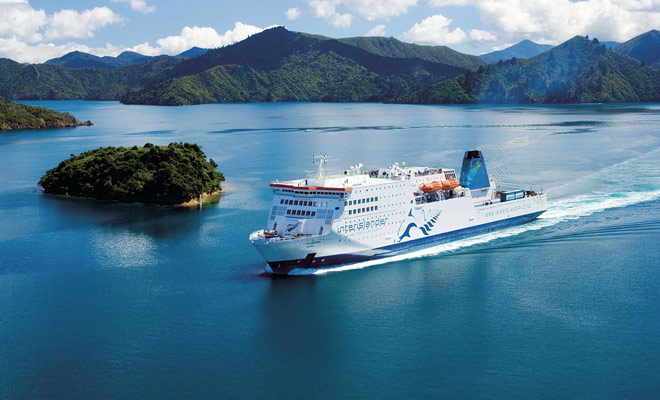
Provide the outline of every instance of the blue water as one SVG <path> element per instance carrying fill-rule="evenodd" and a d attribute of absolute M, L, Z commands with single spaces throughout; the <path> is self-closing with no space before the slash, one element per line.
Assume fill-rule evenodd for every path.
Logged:
<path fill-rule="evenodd" d="M 95 122 L 94 127 L 0 132 L 0 399 L 39 398 L 328 398 L 507 398 L 652 399 L 660 394 L 660 105 L 449 107 L 366 104 L 255 104 L 173 107 L 127 106 L 112 102 L 32 101 Z M 279 279 L 262 275 L 264 263 L 246 240 L 250 232 L 264 226 L 269 212 L 270 180 L 296 178 L 312 168 L 312 154 L 324 152 L 332 156 L 328 168 L 338 170 L 359 162 L 370 168 L 397 162 L 458 168 L 465 149 L 481 148 L 491 173 L 505 189 L 530 186 L 549 192 L 549 212 L 530 224 L 385 261 L 361 263 L 318 275 Z M 225 175 L 227 192 L 218 205 L 195 211 L 64 199 L 40 194 L 36 183 L 44 172 L 72 154 L 107 145 L 166 144 L 173 141 L 197 142 Z"/>

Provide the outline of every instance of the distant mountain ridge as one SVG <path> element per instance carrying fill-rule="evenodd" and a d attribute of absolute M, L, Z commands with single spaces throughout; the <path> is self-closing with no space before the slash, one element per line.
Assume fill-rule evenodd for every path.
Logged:
<path fill-rule="evenodd" d="M 116 57 L 106 56 L 102 57 L 79 51 L 73 51 L 60 57 L 47 60 L 44 64 L 55 65 L 68 68 L 88 68 L 111 69 L 118 68 L 129 65 L 140 63 L 155 58 L 152 56 L 148 56 L 132 51 L 124 51 Z M 173 57 L 193 58 L 205 53 L 210 49 L 195 47 L 191 48 Z"/>
<path fill-rule="evenodd" d="M 392 37 L 351 37 L 347 38 L 336 39 L 339 41 L 362 49 L 370 53 L 388 57 L 401 58 L 415 58 L 468 69 L 476 69 L 480 66 L 486 64 L 480 57 L 472 55 L 461 53 L 445 46 L 428 46 L 402 42 Z"/>
<path fill-rule="evenodd" d="M 512 58 L 525 59 L 533 57 L 546 51 L 552 48 L 552 45 L 542 44 L 536 43 L 530 40 L 525 39 L 518 43 L 504 49 L 480 55 L 482 59 L 489 63 L 496 63 L 501 60 L 504 61 Z"/>
<path fill-rule="evenodd" d="M 70 68 L 53 64 L 23 64 L 0 58 L 0 96 L 13 99 L 66 99 L 117 100 L 133 104 L 178 105 L 220 102 L 255 102 L 292 101 L 344 102 L 473 103 L 577 103 L 581 102 L 658 101 L 660 97 L 660 73 L 644 65 L 656 66 L 657 30 L 635 38 L 613 51 L 605 44 L 579 36 L 529 59 L 517 57 L 493 65 L 442 46 L 419 46 L 388 38 L 357 37 L 340 39 L 289 31 L 281 26 L 263 31 L 233 45 L 215 49 L 190 49 L 196 57 L 176 56 L 149 57 L 144 61 L 113 68 Z M 115 60 L 138 61 L 142 56 L 136 53 L 123 53 Z M 86 57 L 84 53 L 72 58 L 96 62 L 104 57 Z M 641 62 L 622 53 L 628 48 L 632 56 L 640 58 Z"/>
<path fill-rule="evenodd" d="M 615 50 L 619 53 L 627 55 L 645 63 L 647 65 L 656 70 L 660 70 L 660 31 L 656 30 L 652 30 L 633 38 L 617 47 Z"/>
<path fill-rule="evenodd" d="M 74 51 L 64 55 L 64 56 L 48 60 L 44 63 L 50 65 L 55 65 L 68 68 L 89 68 L 110 69 L 117 68 L 138 63 L 143 62 L 152 58 L 135 52 L 127 51 L 120 54 L 116 57 L 107 56 L 101 57 L 78 51 Z"/>
<path fill-rule="evenodd" d="M 636 60 L 606 48 L 595 39 L 591 41 L 583 37 L 578 36 L 546 52 L 527 60 L 510 60 L 483 68 L 474 73 L 468 72 L 460 76 L 412 93 L 406 101 L 414 103 L 590 103 L 656 101 L 660 101 L 660 72 L 642 65 Z"/>
<path fill-rule="evenodd" d="M 615 49 L 622 44 L 620 42 L 612 41 L 601 41 L 600 43 L 604 45 L 609 49 Z"/>
<path fill-rule="evenodd" d="M 193 58 L 201 55 L 204 54 L 210 50 L 210 49 L 203 48 L 197 47 L 190 48 L 190 49 L 176 55 L 176 57 L 191 58 Z"/>

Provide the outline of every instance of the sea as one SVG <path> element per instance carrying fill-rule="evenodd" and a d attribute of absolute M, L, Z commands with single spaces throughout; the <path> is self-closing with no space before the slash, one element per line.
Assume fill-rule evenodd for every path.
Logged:
<path fill-rule="evenodd" d="M 22 101 L 68 113 L 95 124 L 87 127 L 0 132 L 0 399 L 184 399 L 191 398 L 250 399 L 282 398 L 289 399 L 660 399 L 660 104 L 445 106 L 292 103 L 228 104 L 164 107 L 88 101 Z M 266 226 L 272 195 L 270 181 L 300 178 L 313 169 L 313 154 L 328 154 L 328 169 L 339 171 L 361 162 L 367 170 L 398 163 L 459 169 L 465 150 L 481 149 L 489 172 L 502 189 L 531 189 L 548 193 L 548 211 L 532 223 L 384 260 L 347 265 L 301 276 L 279 278 L 264 274 L 265 263 L 251 245 L 247 235 Z M 71 155 L 104 146 L 165 145 L 171 142 L 196 142 L 227 177 L 220 203 L 198 210 L 80 200 L 43 194 L 37 184 L 43 174 Z"/>

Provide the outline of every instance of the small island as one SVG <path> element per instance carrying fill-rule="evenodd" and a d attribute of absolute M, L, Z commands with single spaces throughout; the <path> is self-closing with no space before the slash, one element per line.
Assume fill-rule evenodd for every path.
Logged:
<path fill-rule="evenodd" d="M 27 129 L 49 128 L 85 126 L 89 126 L 93 125 L 91 121 L 82 122 L 78 120 L 70 114 L 58 112 L 44 107 L 32 106 L 14 103 L 0 98 L 0 130 Z"/>
<path fill-rule="evenodd" d="M 105 147 L 85 152 L 77 156 L 73 155 L 45 173 L 39 182 L 45 193 L 90 198 L 100 200 L 133 203 L 191 206 L 210 203 L 218 201 L 224 176 L 216 170 L 218 166 L 212 159 L 208 160 L 198 144 L 182 143 L 171 143 L 166 146 L 158 146 L 148 143 L 141 147 Z"/>

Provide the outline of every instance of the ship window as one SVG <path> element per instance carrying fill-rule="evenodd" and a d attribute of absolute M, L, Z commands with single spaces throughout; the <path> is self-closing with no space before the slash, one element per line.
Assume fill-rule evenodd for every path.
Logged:
<path fill-rule="evenodd" d="M 295 200 L 294 203 L 294 205 L 298 205 L 298 200 Z"/>
<path fill-rule="evenodd" d="M 365 212 L 365 208 L 362 208 L 362 212 Z"/>
<path fill-rule="evenodd" d="M 375 206 L 375 210 L 377 211 L 378 210 L 378 206 Z"/>
<path fill-rule="evenodd" d="M 301 210 L 297 210 L 296 213 L 296 215 L 301 215 Z"/>
<path fill-rule="evenodd" d="M 348 213 L 348 215 L 352 215 L 352 210 L 349 210 Z"/>
<path fill-rule="evenodd" d="M 315 210 L 314 212 L 313 210 L 311 213 L 311 216 L 315 216 L 316 214 Z"/>
<path fill-rule="evenodd" d="M 378 201 L 378 197 L 375 197 L 375 201 Z"/>
<path fill-rule="evenodd" d="M 372 202 L 375 201 L 373 197 L 371 199 Z"/>
<path fill-rule="evenodd" d="M 306 216 L 310 216 L 310 211 L 306 211 Z"/>
<path fill-rule="evenodd" d="M 282 198 L 280 201 L 280 204 L 284 204 L 284 200 Z"/>
<path fill-rule="evenodd" d="M 291 210 L 290 209 L 286 211 L 286 214 L 289 215 L 291 214 Z"/>

